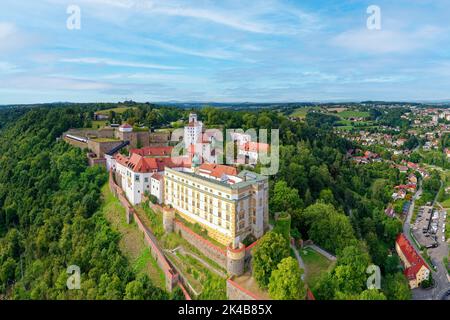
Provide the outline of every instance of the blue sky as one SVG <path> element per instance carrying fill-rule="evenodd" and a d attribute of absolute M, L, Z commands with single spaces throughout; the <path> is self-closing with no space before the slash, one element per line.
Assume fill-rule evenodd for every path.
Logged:
<path fill-rule="evenodd" d="M 2 0 L 0 14 L 0 104 L 66 101 L 83 102 L 136 100 L 141 101 L 203 101 L 234 102 L 340 101 L 373 99 L 396 100 L 450 100 L 450 0 L 387 1 L 279 0 L 250 1 L 90 0 Z M 69 30 L 66 26 L 68 5 L 78 5 L 81 9 L 81 30 Z M 373 4 L 381 8 L 381 30 L 367 30 L 367 7 Z"/>

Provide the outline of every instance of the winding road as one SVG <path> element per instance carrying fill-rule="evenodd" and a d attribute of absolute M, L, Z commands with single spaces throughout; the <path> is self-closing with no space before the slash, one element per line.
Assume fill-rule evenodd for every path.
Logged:
<path fill-rule="evenodd" d="M 415 205 L 415 201 L 421 196 L 423 192 L 422 185 L 422 180 L 420 180 L 419 183 L 419 188 L 413 198 L 409 209 L 408 214 L 403 225 L 403 233 L 410 242 L 411 243 L 412 243 L 416 250 L 417 251 L 419 252 L 419 248 L 416 245 L 415 241 L 411 238 L 410 231 L 411 225 L 410 227 L 412 217 L 413 215 Z"/>

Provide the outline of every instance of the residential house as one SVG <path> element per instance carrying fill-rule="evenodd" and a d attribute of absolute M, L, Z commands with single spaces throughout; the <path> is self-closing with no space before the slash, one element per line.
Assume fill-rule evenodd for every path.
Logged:
<path fill-rule="evenodd" d="M 396 240 L 396 250 L 405 268 L 404 273 L 408 280 L 410 288 L 413 289 L 419 287 L 422 282 L 429 279 L 430 274 L 430 270 L 429 268 L 422 258 L 416 251 L 412 245 L 403 233 L 399 234 Z"/>

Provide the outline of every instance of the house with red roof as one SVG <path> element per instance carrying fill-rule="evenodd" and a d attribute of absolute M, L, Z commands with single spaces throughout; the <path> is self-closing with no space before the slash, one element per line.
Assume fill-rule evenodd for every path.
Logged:
<path fill-rule="evenodd" d="M 448 148 L 446 148 L 445 151 L 446 156 L 449 158 L 450 158 L 450 149 Z"/>
<path fill-rule="evenodd" d="M 408 176 L 408 180 L 410 184 L 412 184 L 417 185 L 418 181 L 418 180 L 415 174 L 412 173 Z"/>
<path fill-rule="evenodd" d="M 229 180 L 231 179 L 230 183 L 235 183 L 236 177 L 238 174 L 237 169 L 234 167 L 224 165 L 216 164 L 202 163 L 198 168 L 197 174 L 205 177 L 210 178 L 221 181 L 225 180 Z"/>
<path fill-rule="evenodd" d="M 389 205 L 385 211 L 385 214 L 390 217 L 392 218 L 395 217 L 395 212 L 393 207 L 391 206 L 393 205 Z"/>
<path fill-rule="evenodd" d="M 257 164 L 259 157 L 262 154 L 266 154 L 268 157 L 269 148 L 269 144 L 265 143 L 261 143 L 249 141 L 238 146 L 238 157 L 242 158 L 246 160 L 245 163 L 252 164 Z"/>
<path fill-rule="evenodd" d="M 380 156 L 376 153 L 370 152 L 372 151 L 367 150 L 366 152 L 365 150 L 364 156 L 366 159 L 371 160 L 378 159 Z"/>
<path fill-rule="evenodd" d="M 241 182 L 242 178 L 238 177 L 238 170 L 234 167 L 211 163 L 201 163 L 200 157 L 196 154 L 192 155 L 173 157 L 167 156 L 172 147 L 146 147 L 148 148 L 136 149 L 131 150 L 130 156 L 125 156 L 119 153 L 115 155 L 112 169 L 120 178 L 120 185 L 124 191 L 128 199 L 133 205 L 142 202 L 142 196 L 147 192 L 157 197 L 159 203 L 162 203 L 164 198 L 164 172 L 168 168 L 178 171 L 194 173 L 200 176 L 232 185 Z"/>
<path fill-rule="evenodd" d="M 401 172 L 399 173 L 406 173 L 408 172 L 408 168 L 409 167 L 400 165 L 398 167 L 397 165 L 397 169 Z"/>
<path fill-rule="evenodd" d="M 119 126 L 119 131 L 122 132 L 131 132 L 133 131 L 133 127 L 127 123 L 125 123 Z"/>
<path fill-rule="evenodd" d="M 415 170 L 417 170 L 419 167 L 419 165 L 412 162 L 408 162 L 407 164 L 408 168 Z"/>
<path fill-rule="evenodd" d="M 128 157 L 119 153 L 115 155 L 112 169 L 116 174 L 120 176 L 119 183 L 126 195 L 128 199 L 133 205 L 142 202 L 142 196 L 147 192 L 157 197 L 159 203 L 163 202 L 163 175 L 165 168 L 169 167 L 178 170 L 191 170 L 191 158 L 186 156 L 172 157 L 163 156 L 161 157 L 145 156 L 142 154 L 154 154 L 147 151 L 140 150 L 136 150 Z"/>
<path fill-rule="evenodd" d="M 409 192 L 414 193 L 416 190 L 417 186 L 414 184 L 409 184 L 405 185 L 404 184 L 396 186 L 395 185 L 395 189 L 398 190 L 405 190 Z"/>
<path fill-rule="evenodd" d="M 399 190 L 395 192 L 392 194 L 392 198 L 395 200 L 401 199 L 405 199 L 407 193 L 406 190 L 402 189 L 399 189 Z"/>
<path fill-rule="evenodd" d="M 419 287 L 422 281 L 429 279 L 430 273 L 430 269 L 427 265 L 423 259 L 417 252 L 413 246 L 403 233 L 402 233 L 397 236 L 396 243 L 396 250 L 404 266 L 404 274 L 407 278 L 411 289 Z"/>

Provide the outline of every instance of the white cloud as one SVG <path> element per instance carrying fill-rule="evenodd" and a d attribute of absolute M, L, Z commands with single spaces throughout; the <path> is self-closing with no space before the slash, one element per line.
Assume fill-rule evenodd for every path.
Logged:
<path fill-rule="evenodd" d="M 189 49 L 174 45 L 159 41 L 155 40 L 148 40 L 147 42 L 151 45 L 158 47 L 162 49 L 178 53 L 207 58 L 222 59 L 226 60 L 234 58 L 235 55 L 231 52 L 226 51 L 222 50 L 197 50 Z"/>
<path fill-rule="evenodd" d="M 91 64 L 102 65 L 122 67 L 141 68 L 155 69 L 168 70 L 174 70 L 183 69 L 180 67 L 163 65 L 157 64 L 141 63 L 125 61 L 110 59 L 105 58 L 87 57 L 82 58 L 65 58 L 60 60 L 60 62 L 68 63 L 87 64 Z"/>
<path fill-rule="evenodd" d="M 440 35 L 441 31 L 440 29 L 432 26 L 426 26 L 417 30 L 408 32 L 390 30 L 388 29 L 376 30 L 360 29 L 347 31 L 340 34 L 332 39 L 331 43 L 336 46 L 342 47 L 354 51 L 360 51 L 368 53 L 399 53 L 408 52 L 428 46 L 432 40 L 436 39 Z"/>
<path fill-rule="evenodd" d="M 50 88 L 53 90 L 68 90 L 72 91 L 81 90 L 100 90 L 109 88 L 110 84 L 82 79 L 78 79 L 63 77 L 39 76 L 18 76 L 7 79 L 9 81 L 0 81 L 0 88 L 5 88 L 17 90 L 47 90 Z"/>
<path fill-rule="evenodd" d="M 181 7 L 175 6 L 171 7 L 165 6 L 155 7 L 151 10 L 157 14 L 163 14 L 173 16 L 179 16 L 184 17 L 201 19 L 205 20 L 230 27 L 236 29 L 256 33 L 275 33 L 268 25 L 264 24 L 257 23 L 240 18 L 229 14 L 211 10 L 206 9 L 192 8 Z"/>
<path fill-rule="evenodd" d="M 16 32 L 16 29 L 14 25 L 10 23 L 0 22 L 0 40 L 3 40 L 12 35 Z"/>
<path fill-rule="evenodd" d="M 119 9 L 124 14 L 123 10 L 127 9 L 151 15 L 154 17 L 167 16 L 197 19 L 224 26 L 241 31 L 264 34 L 297 34 L 308 31 L 315 30 L 319 27 L 318 18 L 313 14 L 305 12 L 294 7 L 284 5 L 276 1 L 271 3 L 250 3 L 245 3 L 245 5 L 236 5 L 237 1 L 234 7 L 225 9 L 220 2 L 214 3 L 210 5 L 206 2 L 200 7 L 199 2 L 195 2 L 191 5 L 186 1 L 181 2 L 177 1 L 157 0 L 80 0 L 91 6 L 102 6 L 102 9 L 95 14 L 101 15 L 106 6 Z"/>
<path fill-rule="evenodd" d="M 0 73 L 12 73 L 20 71 L 17 66 L 11 63 L 3 61 L 0 61 Z"/>
<path fill-rule="evenodd" d="M 10 50 L 17 49 L 25 44 L 25 40 L 23 36 L 14 24 L 6 22 L 0 22 L 0 54 Z"/>
<path fill-rule="evenodd" d="M 196 84 L 201 83 L 208 84 L 208 79 L 193 75 L 177 74 L 148 73 L 117 73 L 115 74 L 110 74 L 99 77 L 102 79 L 109 80 L 123 80 L 146 81 L 150 81 L 169 84 L 173 83 Z"/>

